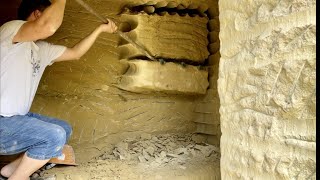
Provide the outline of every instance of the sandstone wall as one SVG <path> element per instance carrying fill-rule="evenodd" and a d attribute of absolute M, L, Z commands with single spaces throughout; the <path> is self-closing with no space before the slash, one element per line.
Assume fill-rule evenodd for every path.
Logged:
<path fill-rule="evenodd" d="M 194 118 L 194 122 L 196 122 L 197 126 L 196 132 L 202 135 L 206 140 L 209 144 L 219 145 L 220 143 L 221 132 L 220 127 L 220 113 L 219 115 L 220 102 L 218 92 L 218 86 L 217 82 L 218 78 L 220 57 L 220 44 L 219 35 L 220 29 L 218 0 L 209 0 L 208 3 L 209 8 L 207 12 L 209 20 L 207 25 L 209 32 L 208 37 L 209 43 L 208 48 L 210 55 L 206 62 L 205 62 L 208 70 L 209 76 L 209 87 L 205 96 L 200 98 L 196 104 L 194 111 L 196 113 L 196 117 Z"/>
<path fill-rule="evenodd" d="M 193 121 L 195 114 L 193 111 L 196 108 L 194 102 L 199 98 L 192 96 L 163 95 L 159 94 L 142 95 L 121 90 L 115 86 L 119 81 L 120 76 L 126 72 L 127 67 L 120 62 L 121 56 L 121 51 L 119 47 L 121 43 L 121 39 L 116 34 L 102 34 L 94 45 L 86 55 L 78 61 L 63 62 L 57 63 L 47 68 L 44 74 L 31 111 L 66 120 L 72 124 L 74 131 L 70 144 L 74 145 L 86 143 L 86 148 L 80 147 L 76 151 L 91 149 L 101 150 L 105 143 L 104 139 L 110 137 L 115 137 L 115 135 L 146 132 L 150 133 L 169 132 L 194 132 L 196 127 Z M 72 46 L 91 32 L 94 28 L 100 24 L 99 20 L 80 6 L 74 1 L 68 1 L 66 9 L 65 18 L 63 24 L 56 34 L 48 40 L 54 43 L 68 46 Z M 86 1 L 98 12 L 105 16 L 112 17 L 116 22 L 120 22 L 120 16 L 121 8 L 134 1 L 123 1 L 99 0 L 97 1 Z M 192 5 L 191 1 L 182 1 L 186 4 Z"/>
<path fill-rule="evenodd" d="M 129 66 L 128 70 L 121 78 L 118 87 L 127 91 L 148 94 L 153 93 L 157 93 L 178 94 L 187 95 L 206 94 L 209 83 L 208 82 L 208 72 L 200 69 L 194 66 L 183 66 L 179 64 L 170 62 L 168 63 L 162 64 L 158 62 L 153 62 L 142 60 L 131 60 L 127 62 Z"/>
<path fill-rule="evenodd" d="M 121 16 L 121 20 L 130 24 L 132 29 L 128 32 L 128 36 L 142 44 L 155 58 L 172 59 L 177 61 L 198 63 L 199 64 L 204 62 L 208 58 L 209 54 L 207 47 L 208 43 L 207 35 L 208 33 L 207 25 L 208 19 L 207 17 L 192 17 L 188 15 L 182 16 L 177 14 L 171 15 L 168 13 L 161 15 L 155 14 L 151 15 L 145 14 L 124 14 Z M 121 60 L 122 59 L 131 59 L 136 57 L 140 57 L 144 55 L 129 43 L 124 43 L 119 46 Z"/>
<path fill-rule="evenodd" d="M 316 154 L 315 150 L 316 116 L 315 86 L 316 82 L 316 51 L 315 47 L 316 41 L 316 9 L 316 0 L 255 0 L 251 1 L 243 0 L 219 0 L 220 22 L 221 59 L 220 61 L 218 87 L 221 105 L 220 111 L 221 117 L 221 167 L 222 179 L 316 179 Z"/>

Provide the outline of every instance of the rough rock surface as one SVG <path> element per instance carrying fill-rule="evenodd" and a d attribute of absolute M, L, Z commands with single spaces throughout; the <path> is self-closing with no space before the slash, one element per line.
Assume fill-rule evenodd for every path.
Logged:
<path fill-rule="evenodd" d="M 159 62 L 155 62 L 140 60 L 132 60 L 128 61 L 129 67 L 127 71 L 121 78 L 118 87 L 122 89 L 127 90 L 132 92 L 145 93 L 163 92 L 173 94 L 205 94 L 209 85 L 208 80 L 208 72 L 204 70 L 199 70 L 198 67 L 189 65 L 185 67 L 179 64 L 174 63 L 170 63 L 160 64 Z"/>
<path fill-rule="evenodd" d="M 197 128 L 196 132 L 202 133 L 202 135 L 207 137 L 208 143 L 214 144 L 219 146 L 220 142 L 221 133 L 220 126 L 220 113 L 219 115 L 220 102 L 218 92 L 218 86 L 217 82 L 219 74 L 220 51 L 219 31 L 220 33 L 219 13 L 218 0 L 212 0 L 208 2 L 209 8 L 207 12 L 209 18 L 208 27 L 210 32 L 208 37 L 209 41 L 208 49 L 210 50 L 210 56 L 206 62 L 208 67 L 209 87 L 204 97 L 198 99 L 194 111 L 196 114 L 194 120 L 197 124 Z"/>
<path fill-rule="evenodd" d="M 145 95 L 139 95 L 118 89 L 114 86 L 118 81 L 120 76 L 126 71 L 126 67 L 120 61 L 120 51 L 118 45 L 122 38 L 114 34 L 102 33 L 91 49 L 78 61 L 72 61 L 55 63 L 51 66 L 47 67 L 36 95 L 31 111 L 65 120 L 71 123 L 73 127 L 73 133 L 70 144 L 74 146 L 77 156 L 78 161 L 86 160 L 99 151 L 102 145 L 99 142 L 109 138 L 117 138 L 114 136 L 129 132 L 138 132 L 143 129 L 146 132 L 193 132 L 196 128 L 193 122 L 195 101 L 195 97 L 186 97 L 171 95 L 159 95 L 155 94 Z M 51 43 L 63 45 L 71 47 L 95 29 L 101 22 L 74 1 L 67 2 L 64 21 L 61 27 L 54 36 L 49 39 Z M 132 3 L 146 3 L 149 1 L 125 0 L 118 1 L 110 0 L 95 0 L 86 2 L 104 16 L 113 18 L 118 23 L 120 19 L 119 15 L 123 6 Z M 193 0 L 183 0 L 176 3 L 184 3 L 188 6 L 195 2 L 199 8 L 203 1 Z M 89 148 L 82 148 L 83 145 Z M 87 154 L 83 157 L 81 154 Z M 161 1 L 154 1 L 157 3 Z"/>
<path fill-rule="evenodd" d="M 144 164 L 150 168 L 154 168 L 166 166 L 171 165 L 176 165 L 185 168 L 183 165 L 187 163 L 191 159 L 195 159 L 198 161 L 211 161 L 218 160 L 220 151 L 218 147 L 211 145 L 205 143 L 204 139 L 200 140 L 198 138 L 198 144 L 193 140 L 197 138 L 197 135 L 187 134 L 183 135 L 169 134 L 158 135 L 152 136 L 148 134 L 143 134 L 138 138 L 128 138 L 125 140 L 116 144 L 114 149 L 113 149 L 112 153 L 105 153 L 98 158 L 102 160 L 113 159 L 124 160 L 131 161 L 129 160 L 138 161 Z M 145 138 L 145 135 L 148 135 L 148 138 Z"/>
<path fill-rule="evenodd" d="M 141 133 L 117 141 L 114 145 L 103 152 L 98 156 L 92 159 L 87 163 L 81 164 L 77 167 L 61 168 L 54 168 L 46 171 L 45 176 L 56 175 L 57 180 L 78 180 L 99 179 L 103 180 L 108 179 L 129 179 L 127 180 L 149 179 L 170 180 L 201 179 L 220 180 L 220 171 L 219 166 L 220 152 L 219 147 L 206 144 L 204 139 L 200 138 L 197 134 L 161 134 L 153 135 L 146 133 Z M 107 145 L 110 143 L 106 141 Z"/>
<path fill-rule="evenodd" d="M 221 167 L 222 179 L 316 179 L 316 156 L 315 147 L 316 103 L 315 99 L 316 71 L 316 51 L 315 47 L 316 41 L 316 0 L 310 0 L 256 0 L 250 1 L 240 0 L 236 3 L 232 0 L 219 1 L 220 23 L 221 58 L 219 72 L 218 87 L 221 105 L 220 111 L 221 117 Z"/>
<path fill-rule="evenodd" d="M 165 7 L 170 6 L 170 7 L 182 4 L 184 8 L 188 8 L 205 10 L 207 9 L 203 7 L 207 7 L 207 0 L 177 0 L 173 1 L 167 0 L 169 1 L 163 0 L 127 0 L 126 3 L 126 5 L 154 5 L 158 7 Z"/>
<path fill-rule="evenodd" d="M 155 57 L 167 59 L 174 59 L 178 61 L 185 61 L 202 63 L 208 58 L 209 54 L 207 47 L 208 45 L 208 31 L 207 27 L 208 19 L 207 17 L 190 17 L 189 15 L 183 16 L 177 15 L 171 15 L 167 13 L 162 16 L 157 14 L 151 15 L 141 13 L 136 15 L 124 14 L 121 15 L 121 20 L 130 24 L 132 29 L 128 32 L 128 36 L 141 44 Z M 124 44 L 120 44 L 120 58 L 134 58 L 144 55 L 131 44 L 126 43 Z"/>

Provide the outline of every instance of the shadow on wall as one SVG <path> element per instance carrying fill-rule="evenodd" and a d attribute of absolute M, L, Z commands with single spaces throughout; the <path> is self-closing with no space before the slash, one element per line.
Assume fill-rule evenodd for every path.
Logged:
<path fill-rule="evenodd" d="M 17 10 L 20 4 L 21 0 L 12 0 L 8 1 L 0 1 L 0 26 L 6 22 L 13 20 L 15 20 L 17 17 Z"/>

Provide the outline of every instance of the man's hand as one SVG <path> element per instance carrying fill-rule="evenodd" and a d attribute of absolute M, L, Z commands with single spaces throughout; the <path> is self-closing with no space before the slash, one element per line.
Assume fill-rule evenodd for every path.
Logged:
<path fill-rule="evenodd" d="M 99 27 L 101 31 L 101 32 L 114 33 L 116 32 L 118 28 L 115 24 L 114 22 L 109 19 L 108 20 L 109 23 L 107 24 L 101 24 Z"/>

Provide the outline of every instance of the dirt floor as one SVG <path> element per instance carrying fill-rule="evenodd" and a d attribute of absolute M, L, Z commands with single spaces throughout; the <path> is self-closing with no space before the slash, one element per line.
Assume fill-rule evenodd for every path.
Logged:
<path fill-rule="evenodd" d="M 76 167 L 55 166 L 54 168 L 47 170 L 35 175 L 38 176 L 39 174 L 47 180 L 55 179 L 59 180 L 63 180 L 112 179 L 116 180 L 121 179 L 209 179 L 220 179 L 220 170 L 219 166 L 220 152 L 219 147 L 213 146 L 202 142 L 201 136 L 194 134 L 161 134 L 157 135 L 145 134 L 141 134 L 140 136 L 132 137 L 123 140 L 108 148 L 98 156 L 94 157 L 88 162 L 81 163 Z"/>

